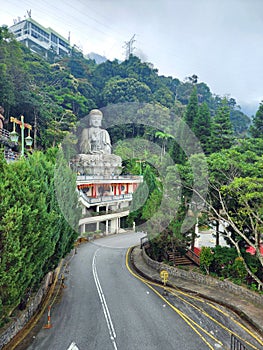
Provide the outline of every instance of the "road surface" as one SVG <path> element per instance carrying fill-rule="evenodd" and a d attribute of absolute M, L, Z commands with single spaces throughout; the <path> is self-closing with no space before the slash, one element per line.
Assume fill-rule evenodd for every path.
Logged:
<path fill-rule="evenodd" d="M 36 335 L 28 349 L 29 350 L 121 350 L 137 349 L 141 350 L 167 350 L 175 349 L 182 350 L 224 349 L 229 348 L 217 342 L 216 338 L 210 338 L 206 341 L 207 336 L 201 329 L 191 326 L 190 322 L 168 305 L 162 296 L 162 291 L 149 286 L 131 274 L 126 265 L 126 252 L 128 247 L 139 243 L 142 234 L 136 233 L 129 233 L 105 238 L 80 246 L 77 253 L 70 262 L 69 269 L 65 282 L 65 288 L 60 302 L 55 304 L 51 311 L 51 329 L 43 329 Z M 213 335 L 213 321 L 209 320 L 204 316 L 197 316 L 197 323 L 203 326 L 206 321 L 210 331 Z M 191 309 L 188 304 L 184 311 L 192 318 L 196 311 Z M 170 296 L 170 301 L 176 296 Z M 175 301 L 179 303 L 179 297 Z"/>

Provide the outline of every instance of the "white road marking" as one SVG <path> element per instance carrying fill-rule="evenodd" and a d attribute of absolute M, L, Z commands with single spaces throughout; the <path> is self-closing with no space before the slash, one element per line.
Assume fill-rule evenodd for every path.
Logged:
<path fill-rule="evenodd" d="M 98 277 L 96 266 L 96 257 L 97 253 L 100 248 L 98 248 L 95 253 L 93 257 L 92 268 L 93 275 L 95 283 L 99 296 L 102 306 L 107 325 L 111 341 L 115 350 L 117 350 L 117 347 L 115 339 L 116 339 L 116 333 L 113 325 L 108 306 L 106 302 L 104 294 Z"/>
<path fill-rule="evenodd" d="M 66 350 L 79 350 L 79 349 L 76 344 L 75 342 L 72 342 L 68 349 Z"/>

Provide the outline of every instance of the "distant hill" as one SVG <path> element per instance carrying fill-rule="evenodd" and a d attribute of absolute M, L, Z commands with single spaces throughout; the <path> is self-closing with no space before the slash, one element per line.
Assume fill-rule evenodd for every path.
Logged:
<path fill-rule="evenodd" d="M 99 64 L 100 64 L 107 61 L 108 60 L 107 57 L 103 56 L 93 52 L 90 53 L 84 56 L 87 58 L 95 60 L 96 63 Z"/>
<path fill-rule="evenodd" d="M 250 104 L 244 103 L 240 103 L 242 108 L 242 111 L 251 118 L 251 117 L 255 115 L 259 107 L 259 103 Z"/>

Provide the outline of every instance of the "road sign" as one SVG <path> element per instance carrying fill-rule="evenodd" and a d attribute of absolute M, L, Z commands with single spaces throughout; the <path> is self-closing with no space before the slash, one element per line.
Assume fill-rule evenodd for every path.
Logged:
<path fill-rule="evenodd" d="M 165 270 L 161 270 L 160 273 L 160 277 L 161 277 L 164 284 L 166 284 L 166 283 L 168 280 L 169 275 L 167 271 Z"/>

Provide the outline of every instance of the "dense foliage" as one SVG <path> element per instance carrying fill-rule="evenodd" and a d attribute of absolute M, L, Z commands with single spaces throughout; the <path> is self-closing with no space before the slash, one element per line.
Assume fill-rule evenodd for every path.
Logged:
<path fill-rule="evenodd" d="M 252 278 L 250 278 L 248 274 L 244 264 L 244 259 L 249 266 L 250 266 L 254 273 L 257 273 L 260 279 L 263 280 L 263 271 L 258 260 L 255 256 L 250 254 L 243 251 L 243 257 L 238 256 L 237 252 L 235 248 L 231 248 L 225 247 L 217 246 L 213 248 L 205 247 L 202 248 L 200 258 L 201 268 L 205 273 L 216 276 L 220 277 L 222 279 L 228 278 L 238 284 L 245 284 L 249 285 L 252 289 L 256 290 L 258 286 L 254 282 Z"/>
<path fill-rule="evenodd" d="M 22 159 L 15 162 L 7 163 L 1 156 L 0 163 L 0 208 L 1 212 L 0 223 L 0 247 L 1 253 L 0 276 L 0 319 L 9 314 L 14 308 L 23 302 L 23 298 L 28 298 L 33 291 L 37 288 L 44 275 L 55 268 L 62 257 L 70 251 L 77 236 L 77 231 L 72 228 L 77 229 L 78 221 L 78 210 L 74 210 L 74 218 L 69 225 L 61 211 L 56 196 L 56 189 L 54 180 L 55 170 L 55 158 L 54 150 L 50 150 L 47 154 L 36 152 L 27 159 Z M 62 169 L 65 176 L 60 178 L 61 184 L 65 190 L 65 179 L 72 182 L 66 187 L 71 197 L 71 206 L 77 208 L 78 199 L 75 190 L 75 176 L 69 174 L 69 167 L 64 164 Z"/>

